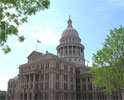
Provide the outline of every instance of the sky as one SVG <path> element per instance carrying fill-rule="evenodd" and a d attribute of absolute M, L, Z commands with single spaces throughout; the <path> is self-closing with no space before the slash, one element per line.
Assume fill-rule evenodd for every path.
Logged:
<path fill-rule="evenodd" d="M 7 42 L 11 48 L 12 49 L 11 53 L 10 53 L 6 55 L 3 53 L 1 49 L 0 50 L 0 90 L 7 90 L 7 83 L 9 79 L 14 77 L 18 75 L 19 71 L 18 67 L 22 64 L 27 63 L 27 57 L 32 51 L 36 50 L 36 43 L 37 39 L 41 41 L 43 43 L 39 44 L 38 43 L 37 51 L 41 52 L 45 54 L 47 50 L 51 53 L 56 54 L 57 54 L 56 49 L 57 45 L 59 45 L 59 40 L 61 37 L 62 32 L 66 29 L 67 25 L 67 21 L 69 18 L 69 14 L 71 17 L 73 27 L 77 30 L 81 39 L 81 43 L 85 46 L 85 60 L 91 61 L 89 62 L 92 63 L 92 54 L 98 52 L 96 51 L 102 48 L 102 43 L 104 43 L 104 39 L 105 39 L 107 34 L 109 34 L 110 29 L 119 28 L 121 24 L 122 25 L 124 26 L 124 0 L 50 0 L 51 3 L 49 9 L 42 11 L 39 12 L 35 15 L 29 16 L 28 19 L 28 23 L 22 24 L 19 28 L 19 33 L 20 35 L 24 35 L 26 39 L 23 43 L 18 43 L 18 39 L 14 36 L 9 37 L 8 42 Z"/>

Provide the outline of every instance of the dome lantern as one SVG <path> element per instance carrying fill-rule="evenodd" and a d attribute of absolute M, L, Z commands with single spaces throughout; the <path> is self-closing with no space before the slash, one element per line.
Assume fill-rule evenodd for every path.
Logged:
<path fill-rule="evenodd" d="M 61 38 L 70 37 L 75 37 L 79 38 L 78 31 L 77 33 L 76 28 L 75 30 L 72 26 L 72 20 L 70 19 L 70 15 L 69 18 L 67 22 L 68 24 L 67 28 L 64 30 L 61 36 Z"/>
<path fill-rule="evenodd" d="M 72 27 L 72 19 L 71 21 L 70 16 L 69 14 L 68 26 L 68 27 Z"/>

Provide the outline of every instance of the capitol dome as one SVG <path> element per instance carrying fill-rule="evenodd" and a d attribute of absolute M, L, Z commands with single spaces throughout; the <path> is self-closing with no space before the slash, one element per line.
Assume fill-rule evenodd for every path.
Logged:
<path fill-rule="evenodd" d="M 84 52 L 84 47 L 82 43 L 81 45 L 81 40 L 77 31 L 72 26 L 72 20 L 70 19 L 70 15 L 69 18 L 67 22 L 68 24 L 67 28 L 63 31 L 61 37 L 59 41 L 61 43 L 57 46 L 56 50 L 57 48 L 57 53 L 58 57 L 67 59 L 67 60 L 72 62 L 76 64 L 78 64 L 85 65 Z"/>
<path fill-rule="evenodd" d="M 61 37 L 63 38 L 64 37 L 79 37 L 78 33 L 72 26 L 72 22 L 69 16 L 69 19 L 67 23 L 68 23 L 68 26 L 67 27 L 63 32 Z"/>

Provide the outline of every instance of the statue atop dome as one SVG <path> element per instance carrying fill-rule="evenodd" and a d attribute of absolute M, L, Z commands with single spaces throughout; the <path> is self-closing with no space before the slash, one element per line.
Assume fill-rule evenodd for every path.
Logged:
<path fill-rule="evenodd" d="M 70 16 L 69 14 L 68 26 L 68 27 L 72 27 L 72 21 Z"/>

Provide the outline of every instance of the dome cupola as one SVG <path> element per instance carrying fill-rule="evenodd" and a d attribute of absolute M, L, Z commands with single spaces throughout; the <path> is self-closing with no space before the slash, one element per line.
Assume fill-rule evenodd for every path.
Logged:
<path fill-rule="evenodd" d="M 70 17 L 69 15 L 69 20 L 67 21 L 68 25 L 66 29 L 63 31 L 60 39 L 60 43 L 57 47 L 56 50 L 57 48 L 57 53 L 58 57 L 67 59 L 68 60 L 76 64 L 80 64 L 84 66 L 85 65 L 84 54 L 84 47 L 81 43 L 81 40 L 77 31 L 75 31 L 77 30 L 73 28 L 72 23 L 72 19 L 71 21 Z"/>
<path fill-rule="evenodd" d="M 69 15 L 69 20 L 67 21 L 68 25 L 67 27 L 63 32 L 61 38 L 66 37 L 78 37 L 79 38 L 78 32 L 72 27 L 72 19 L 71 21 L 70 17 Z"/>

